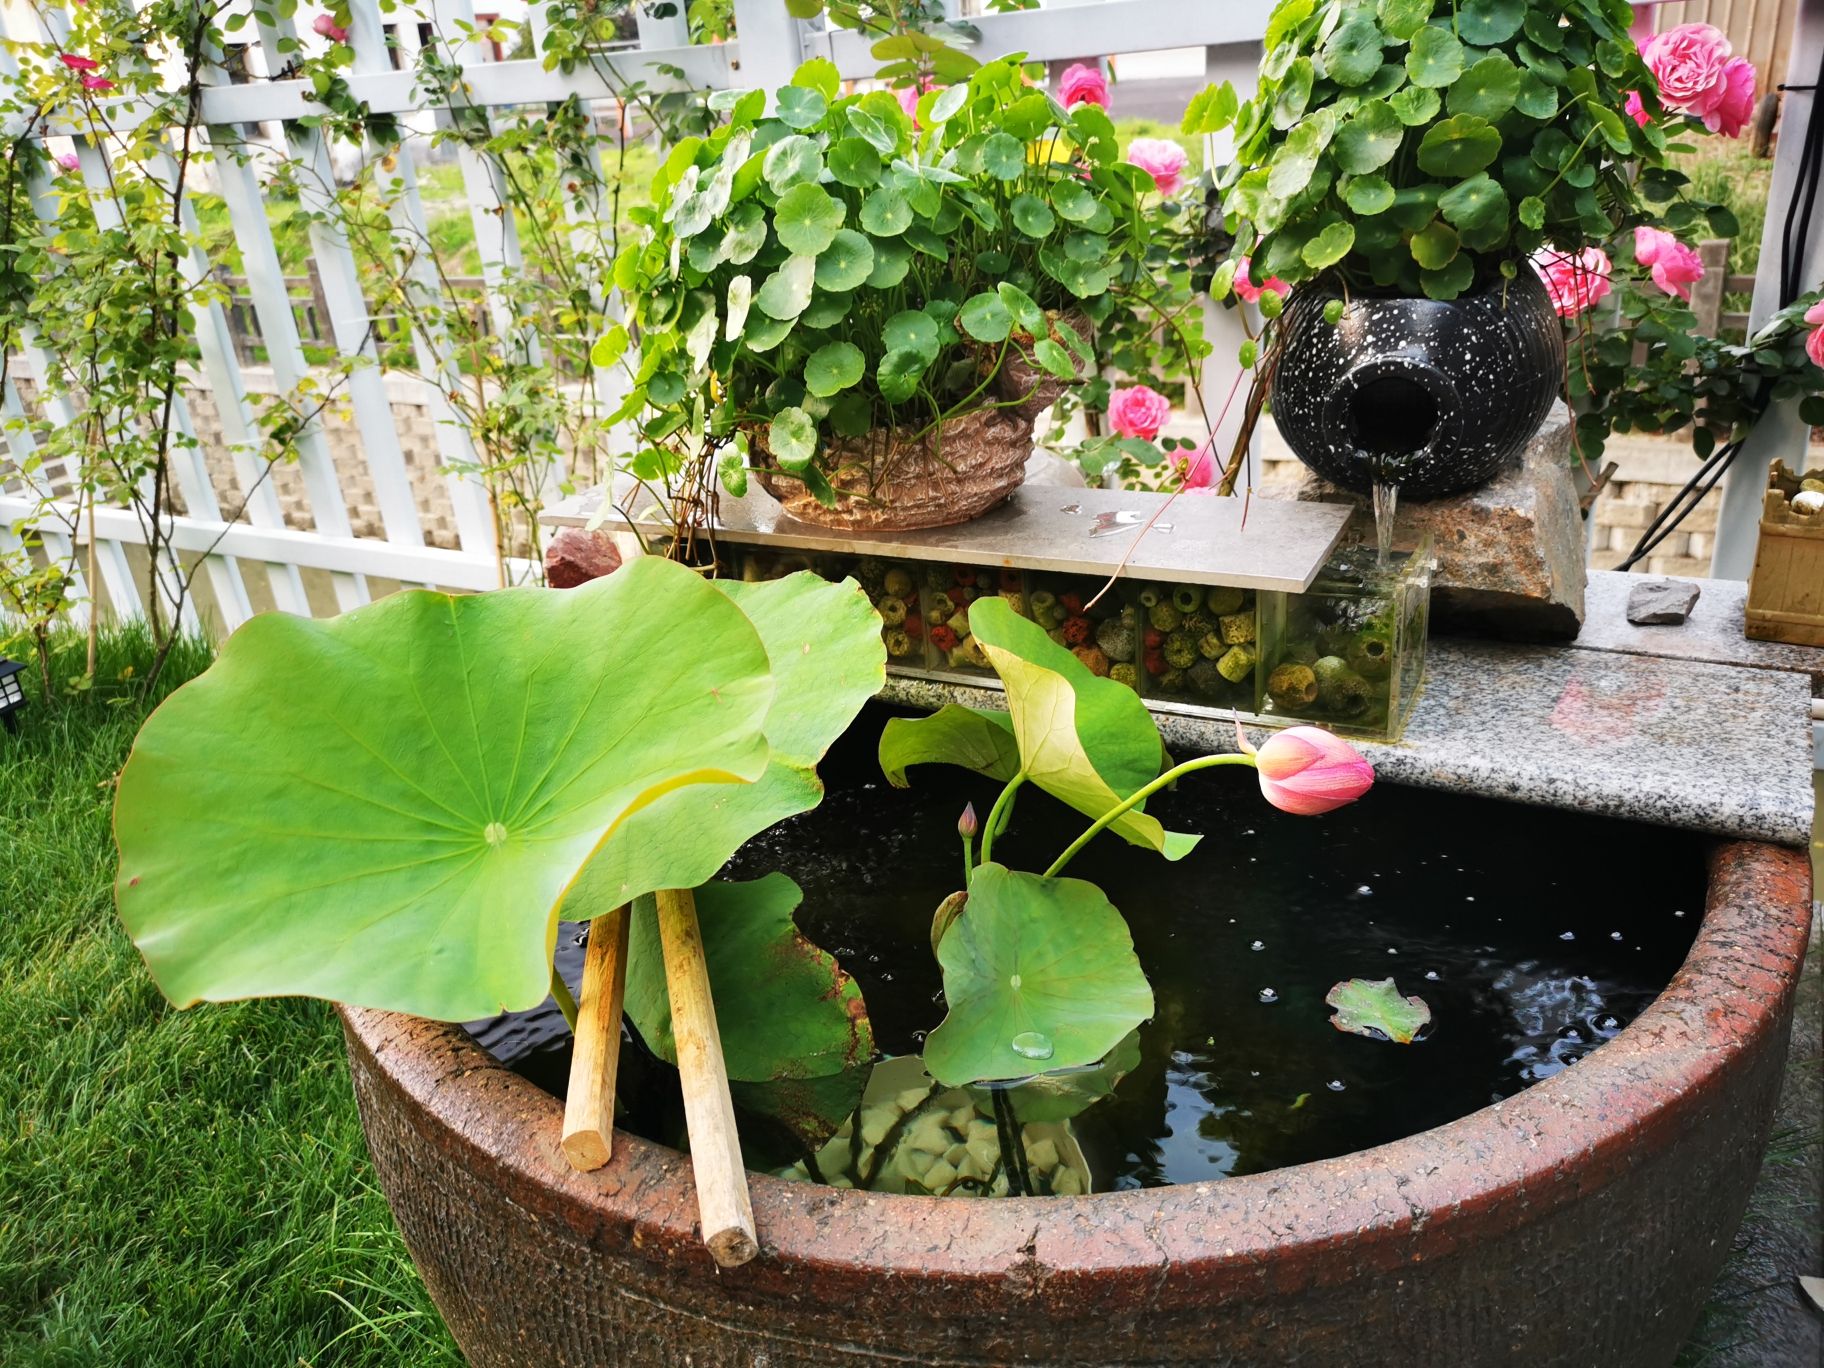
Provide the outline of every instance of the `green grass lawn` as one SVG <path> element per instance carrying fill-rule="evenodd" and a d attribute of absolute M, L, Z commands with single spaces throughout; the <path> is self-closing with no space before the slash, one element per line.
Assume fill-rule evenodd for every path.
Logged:
<path fill-rule="evenodd" d="M 134 682 L 148 667 L 143 639 L 105 638 L 97 688 L 50 707 L 34 702 L 17 737 L 0 733 L 0 1124 L 0 1362 L 11 1368 L 76 1365 L 143 1366 L 445 1365 L 462 1362 L 412 1266 L 369 1169 L 333 1012 L 324 1003 L 276 1000 L 173 1011 L 158 994 L 112 912 L 111 782 L 150 703 Z M 164 684 L 173 687 L 207 661 L 194 647 L 174 659 Z M 81 644 L 66 640 L 59 672 L 79 669 Z"/>

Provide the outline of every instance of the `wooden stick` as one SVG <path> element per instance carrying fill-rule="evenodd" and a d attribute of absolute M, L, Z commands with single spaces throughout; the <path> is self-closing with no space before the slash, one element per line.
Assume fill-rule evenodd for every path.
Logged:
<path fill-rule="evenodd" d="M 743 1264 L 758 1254 L 758 1243 L 694 899 L 690 890 L 665 890 L 655 895 L 671 1007 L 672 1025 L 686 1115 L 703 1238 L 716 1262 L 727 1268 Z"/>
<path fill-rule="evenodd" d="M 629 909 L 625 906 L 590 921 L 572 1063 L 569 1076 L 561 1146 L 572 1167 L 588 1173 L 607 1165 L 612 1155 L 614 1112 L 629 935 Z"/>

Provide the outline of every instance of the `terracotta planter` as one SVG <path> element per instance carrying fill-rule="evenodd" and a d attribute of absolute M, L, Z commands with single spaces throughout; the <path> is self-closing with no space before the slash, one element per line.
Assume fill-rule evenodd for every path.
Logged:
<path fill-rule="evenodd" d="M 377 1173 L 430 1290 L 473 1363 L 798 1368 L 867 1363 L 1478 1365 L 1666 1366 L 1674 1358 L 1726 1253 L 1759 1166 L 1787 1049 L 1791 1007 L 1809 928 L 1809 869 L 1802 851 L 1733 843 L 1714 851 L 1706 918 L 1686 963 L 1662 997 L 1619 1036 L 1574 1067 L 1508 1100 L 1437 1129 L 1344 1158 L 1225 1181 L 1085 1197 L 984 1202 L 880 1196 L 753 1179 L 762 1256 L 740 1269 L 717 1271 L 696 1238 L 689 1162 L 677 1153 L 625 1135 L 603 1173 L 578 1175 L 559 1156 L 560 1103 L 485 1057 L 459 1028 L 358 1009 L 344 1012 L 354 1083 Z"/>
<path fill-rule="evenodd" d="M 884 431 L 832 445 L 832 454 L 847 467 L 831 480 L 839 498 L 834 509 L 820 504 L 794 476 L 763 465 L 754 472 L 761 484 L 799 521 L 848 530 L 911 530 L 952 525 L 974 519 L 1005 500 L 1023 482 L 1026 463 L 1032 452 L 1032 419 L 1007 410 L 980 409 L 949 421 L 933 436 Z M 754 451 L 763 461 L 769 459 L 763 428 L 754 433 Z"/>

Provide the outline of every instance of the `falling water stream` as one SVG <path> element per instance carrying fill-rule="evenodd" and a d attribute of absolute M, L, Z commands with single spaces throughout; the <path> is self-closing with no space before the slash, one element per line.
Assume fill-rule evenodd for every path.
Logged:
<path fill-rule="evenodd" d="M 1374 481 L 1372 493 L 1372 507 L 1376 527 L 1378 563 L 1382 568 L 1389 564 L 1393 543 L 1398 501 L 1399 487 L 1397 483 L 1384 482 L 1378 478 Z"/>

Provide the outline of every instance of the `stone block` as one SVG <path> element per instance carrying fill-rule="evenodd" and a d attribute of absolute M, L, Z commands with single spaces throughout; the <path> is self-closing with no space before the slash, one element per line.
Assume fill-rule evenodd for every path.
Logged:
<path fill-rule="evenodd" d="M 1401 502 L 1396 515 L 1394 541 L 1396 548 L 1409 549 L 1430 533 L 1439 564 L 1433 577 L 1432 622 L 1443 630 L 1523 641 L 1569 640 L 1581 629 L 1586 579 L 1584 525 L 1569 460 L 1571 429 L 1567 410 L 1556 404 L 1518 463 L 1479 490 L 1430 502 Z M 1299 499 L 1354 503 L 1361 511 L 1357 524 L 1371 538 L 1374 528 L 1365 497 L 1341 490 L 1309 472 L 1295 494 Z"/>

